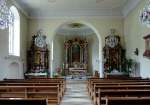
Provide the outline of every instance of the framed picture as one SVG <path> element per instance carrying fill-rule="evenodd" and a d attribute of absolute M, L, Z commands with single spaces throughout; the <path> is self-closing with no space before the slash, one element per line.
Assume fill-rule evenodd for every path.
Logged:
<path fill-rule="evenodd" d="M 145 51 L 143 55 L 144 56 L 150 58 L 150 34 L 144 37 L 145 43 Z"/>

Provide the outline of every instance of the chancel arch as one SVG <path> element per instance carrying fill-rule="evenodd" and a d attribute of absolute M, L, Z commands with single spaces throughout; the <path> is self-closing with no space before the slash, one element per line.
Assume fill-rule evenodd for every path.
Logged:
<path fill-rule="evenodd" d="M 51 53 L 51 58 L 53 58 L 53 60 L 51 59 L 51 70 L 52 75 L 50 76 L 54 75 L 60 68 L 67 70 L 65 72 L 70 70 L 73 69 L 79 69 L 76 71 L 80 71 L 85 69 L 88 76 L 89 75 L 94 75 L 95 71 L 97 71 L 99 72 L 101 77 L 103 76 L 102 61 L 102 51 L 101 46 L 102 46 L 101 42 L 101 38 L 99 32 L 90 24 L 86 22 L 76 21 L 70 21 L 62 24 L 57 28 L 55 33 L 53 37 L 52 43 L 53 43 L 51 47 L 51 52 L 53 52 L 53 56 Z M 87 55 L 85 55 L 83 53 L 82 45 L 76 44 L 79 43 L 81 40 L 81 42 L 85 41 L 86 42 L 88 47 L 87 50 Z M 70 56 L 69 53 L 65 48 L 65 42 L 67 42 L 68 41 L 74 41 L 74 44 L 72 44 L 70 49 L 69 49 L 71 53 L 70 52 Z M 87 64 L 81 62 L 85 62 L 85 58 L 87 59 Z M 67 60 L 69 60 L 70 64 L 66 63 Z M 66 53 L 68 53 L 67 56 L 70 59 L 66 58 Z M 77 52 L 79 54 L 75 55 L 74 54 L 72 54 Z M 79 40 L 77 41 L 74 40 Z M 84 56 L 88 56 L 86 57 Z M 77 72 L 76 74 L 78 74 Z M 71 52 L 72 51 L 74 52 Z"/>

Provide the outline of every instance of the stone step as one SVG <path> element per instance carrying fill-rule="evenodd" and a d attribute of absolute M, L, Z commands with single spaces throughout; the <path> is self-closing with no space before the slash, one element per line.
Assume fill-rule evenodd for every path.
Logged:
<path fill-rule="evenodd" d="M 87 92 L 89 90 L 85 89 L 67 89 L 66 92 L 71 92 L 69 91 L 74 92 L 82 92 L 80 93 L 84 92 Z"/>
<path fill-rule="evenodd" d="M 88 98 L 71 98 L 67 99 L 63 99 L 62 102 L 90 102 L 92 101 Z"/>
<path fill-rule="evenodd" d="M 91 103 L 87 102 L 81 102 L 83 103 L 79 102 L 65 102 L 60 105 L 93 105 Z"/>
<path fill-rule="evenodd" d="M 80 98 L 85 97 L 89 97 L 88 94 L 79 94 L 81 95 L 77 94 L 68 94 L 64 96 L 67 97 L 82 97 Z"/>

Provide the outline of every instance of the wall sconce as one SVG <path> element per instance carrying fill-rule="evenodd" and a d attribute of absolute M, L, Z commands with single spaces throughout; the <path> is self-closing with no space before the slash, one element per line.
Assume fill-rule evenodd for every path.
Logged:
<path fill-rule="evenodd" d="M 138 48 L 136 48 L 134 52 L 135 55 L 138 56 L 139 52 Z"/>

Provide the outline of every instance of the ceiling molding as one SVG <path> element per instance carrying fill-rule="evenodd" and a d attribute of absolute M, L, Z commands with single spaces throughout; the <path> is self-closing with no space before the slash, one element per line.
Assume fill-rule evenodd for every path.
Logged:
<path fill-rule="evenodd" d="M 13 6 L 14 4 L 21 12 L 22 13 L 28 18 L 29 18 L 29 15 L 26 10 L 21 7 L 15 0 L 11 0 Z"/>
<path fill-rule="evenodd" d="M 123 17 L 121 12 L 120 9 L 120 8 L 118 9 L 112 9 L 114 10 L 105 9 L 101 10 L 103 9 L 99 10 L 101 9 L 93 10 L 68 10 L 68 11 L 66 10 L 65 12 L 61 11 L 56 13 L 57 12 L 49 13 L 46 14 L 42 12 L 37 11 L 39 12 L 37 12 L 31 13 L 33 14 L 28 17 L 31 19 L 53 19 L 57 18 L 61 19 L 63 18 L 67 19 L 74 18 L 80 18 L 84 17 L 82 18 L 86 17 L 87 19 L 87 17 L 94 18 L 121 18 Z"/>
<path fill-rule="evenodd" d="M 104 9 L 90 10 L 65 10 L 57 12 L 53 11 L 55 12 L 47 12 L 45 15 L 45 12 L 41 11 L 37 11 L 31 14 L 30 13 L 30 17 L 62 17 L 66 16 L 70 17 L 70 16 L 74 17 L 73 16 L 77 17 L 82 16 L 88 16 L 86 17 L 91 16 L 122 16 L 122 14 L 120 10 L 120 8 L 115 9 L 111 10 L 113 9 Z"/>
<path fill-rule="evenodd" d="M 124 19 L 124 17 L 122 16 L 60 16 L 62 17 L 58 16 L 54 16 L 48 17 L 47 16 L 43 17 L 42 16 L 40 17 L 36 17 L 32 16 L 34 17 L 30 17 L 28 18 L 32 20 L 33 19 L 68 19 L 72 20 L 77 19 L 85 19 L 83 18 L 90 19 Z"/>
<path fill-rule="evenodd" d="M 138 4 L 141 0 L 128 0 L 127 4 L 123 7 L 122 13 L 125 18 Z"/>

